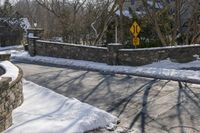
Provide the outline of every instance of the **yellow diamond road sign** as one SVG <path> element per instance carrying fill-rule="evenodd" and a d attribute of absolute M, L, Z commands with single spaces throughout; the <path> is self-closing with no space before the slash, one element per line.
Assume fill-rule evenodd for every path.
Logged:
<path fill-rule="evenodd" d="M 135 21 L 131 27 L 130 30 L 135 38 L 136 37 L 137 37 L 141 30 L 141 29 L 137 22 Z"/>

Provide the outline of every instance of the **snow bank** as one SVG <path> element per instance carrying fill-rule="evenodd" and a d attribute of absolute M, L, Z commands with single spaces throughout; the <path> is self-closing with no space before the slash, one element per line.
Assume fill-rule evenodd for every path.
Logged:
<path fill-rule="evenodd" d="M 158 62 L 154 62 L 154 63 L 138 67 L 128 66 L 110 66 L 106 64 L 102 63 L 93 62 L 89 61 L 77 60 L 67 59 L 50 57 L 40 56 L 31 57 L 27 52 L 16 52 L 12 51 L 11 56 L 12 59 L 16 61 L 27 61 L 34 62 L 49 63 L 59 65 L 63 65 L 76 66 L 92 68 L 105 69 L 109 69 L 122 68 L 126 69 L 143 68 L 157 68 L 174 69 L 185 69 L 193 67 L 199 67 L 200 69 L 200 60 L 193 61 L 188 63 L 181 63 L 171 62 L 169 59 L 160 61 Z"/>
<path fill-rule="evenodd" d="M 147 67 L 158 68 L 173 69 L 178 69 L 176 70 L 181 69 L 185 69 L 196 68 L 200 68 L 200 60 L 197 60 L 186 63 L 180 63 L 172 62 L 168 59 L 166 60 L 162 60 L 158 62 L 155 62 L 151 64 L 145 65 L 142 67 Z"/>
<path fill-rule="evenodd" d="M 127 74 L 139 76 L 154 78 L 179 81 L 194 83 L 200 84 L 200 73 L 199 71 L 185 70 L 178 70 L 183 68 L 185 68 L 183 69 L 194 67 L 198 67 L 200 66 L 200 62 L 199 60 L 188 63 L 182 64 L 178 63 L 174 63 L 168 60 L 166 60 L 143 66 L 139 67 L 123 66 L 110 66 L 106 64 L 102 63 L 91 62 L 89 61 L 75 60 L 59 58 L 48 57 L 40 56 L 30 57 L 30 56 L 27 52 L 23 52 L 15 55 L 12 55 L 11 58 L 16 61 L 26 61 L 31 62 L 48 63 L 52 64 L 63 65 L 72 67 L 76 67 L 86 69 L 104 72 L 110 73 L 114 73 Z"/>
<path fill-rule="evenodd" d="M 21 107 L 17 108 L 13 113 L 13 125 L 3 133 L 81 133 L 101 127 L 112 126 L 116 123 L 118 119 L 114 116 L 102 110 L 96 108 L 92 106 L 85 103 L 81 103 L 81 102 L 75 99 L 71 99 L 67 98 L 48 89 L 37 85 L 33 83 L 28 81 L 24 81 L 24 102 Z"/>
<path fill-rule="evenodd" d="M 15 80 L 16 80 L 19 74 L 19 69 L 14 65 L 12 63 L 8 61 L 1 61 L 0 63 L 0 67 L 1 67 L 7 72 L 5 74 L 1 75 L 0 79 L 1 78 L 4 77 L 11 77 L 13 82 Z"/>

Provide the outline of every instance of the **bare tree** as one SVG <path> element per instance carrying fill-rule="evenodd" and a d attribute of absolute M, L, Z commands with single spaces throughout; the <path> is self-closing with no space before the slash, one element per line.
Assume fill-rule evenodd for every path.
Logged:
<path fill-rule="evenodd" d="M 68 1 L 66 0 L 61 1 L 57 0 L 50 0 L 52 1 L 46 0 L 36 0 L 36 1 L 39 5 L 43 7 L 55 15 L 60 22 L 63 26 L 63 27 L 68 28 L 66 27 L 67 25 L 70 33 L 71 31 L 72 36 L 68 38 L 69 40 L 70 38 L 71 42 L 75 43 L 79 42 L 79 38 L 77 36 L 77 20 L 77 16 L 79 12 L 83 7 L 86 2 L 86 0 L 81 1 L 81 0 Z M 67 17 L 69 22 L 70 20 L 70 23 L 66 21 Z M 69 19 L 70 18 L 72 19 Z"/>
<path fill-rule="evenodd" d="M 92 25 L 94 25 L 94 23 L 98 21 L 103 15 L 105 15 L 104 18 L 103 22 L 102 20 L 102 25 L 99 32 L 98 33 L 94 43 L 96 45 L 102 38 L 104 34 L 107 29 L 107 28 L 115 13 L 118 9 L 118 1 L 110 1 L 108 0 L 104 6 L 103 5 L 104 9 L 99 11 L 99 14 L 94 21 Z"/>
<path fill-rule="evenodd" d="M 161 31 L 158 21 L 158 19 L 156 13 L 153 9 L 150 9 L 148 5 L 146 0 L 142 0 L 146 13 L 148 14 L 152 24 L 153 24 L 156 32 L 163 46 L 166 46 L 167 45 L 166 40 L 162 32 Z"/>

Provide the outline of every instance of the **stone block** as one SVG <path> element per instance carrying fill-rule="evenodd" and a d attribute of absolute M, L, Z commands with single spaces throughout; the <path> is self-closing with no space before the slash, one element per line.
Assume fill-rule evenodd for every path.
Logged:
<path fill-rule="evenodd" d="M 9 128 L 12 124 L 12 113 L 8 113 L 5 118 L 5 129 Z"/>
<path fill-rule="evenodd" d="M 112 43 L 114 44 L 108 44 L 107 49 L 108 47 L 108 57 L 107 64 L 112 65 L 119 65 L 118 56 L 118 50 L 124 47 L 123 46 L 122 44 Z"/>
<path fill-rule="evenodd" d="M 1 115 L 0 117 L 0 132 L 4 131 L 5 129 L 5 120 Z"/>
<path fill-rule="evenodd" d="M 0 60 L 2 61 L 6 60 L 10 60 L 10 56 L 12 55 L 8 54 L 4 53 L 6 54 L 0 54 Z"/>

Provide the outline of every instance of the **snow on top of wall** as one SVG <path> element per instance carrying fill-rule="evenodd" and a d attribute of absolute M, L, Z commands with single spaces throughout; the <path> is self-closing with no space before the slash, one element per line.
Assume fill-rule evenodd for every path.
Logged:
<path fill-rule="evenodd" d="M 99 128 L 108 126 L 110 127 L 114 126 L 117 122 L 118 118 L 104 111 L 85 103 L 80 102 L 76 99 L 71 99 L 56 93 L 48 89 L 28 81 L 23 81 L 23 85 L 24 87 L 23 91 L 24 95 L 24 103 L 19 107 L 13 111 L 13 125 L 3 133 L 62 133 L 81 133 Z"/>
<path fill-rule="evenodd" d="M 190 45 L 181 45 L 173 46 L 159 47 L 145 48 L 130 49 L 121 49 L 118 51 L 128 51 L 126 52 L 131 51 L 129 52 L 134 51 L 139 51 L 154 50 L 163 50 L 168 49 L 183 48 L 196 47 L 200 47 L 200 44 L 192 44 Z"/>
<path fill-rule="evenodd" d="M 104 47 L 90 46 L 89 46 L 78 44 L 64 43 L 60 42 L 56 42 L 41 40 L 37 40 L 38 43 L 47 43 L 51 44 L 64 45 L 72 46 L 77 47 L 91 48 L 98 49 L 108 50 L 106 49 L 108 48 Z"/>
<path fill-rule="evenodd" d="M 11 77 L 13 82 L 15 80 L 16 80 L 18 76 L 19 72 L 19 69 L 14 65 L 10 62 L 8 61 L 1 61 L 0 63 L 0 67 L 1 67 L 7 72 L 5 74 L 1 75 L 0 79 L 4 77 Z"/>

